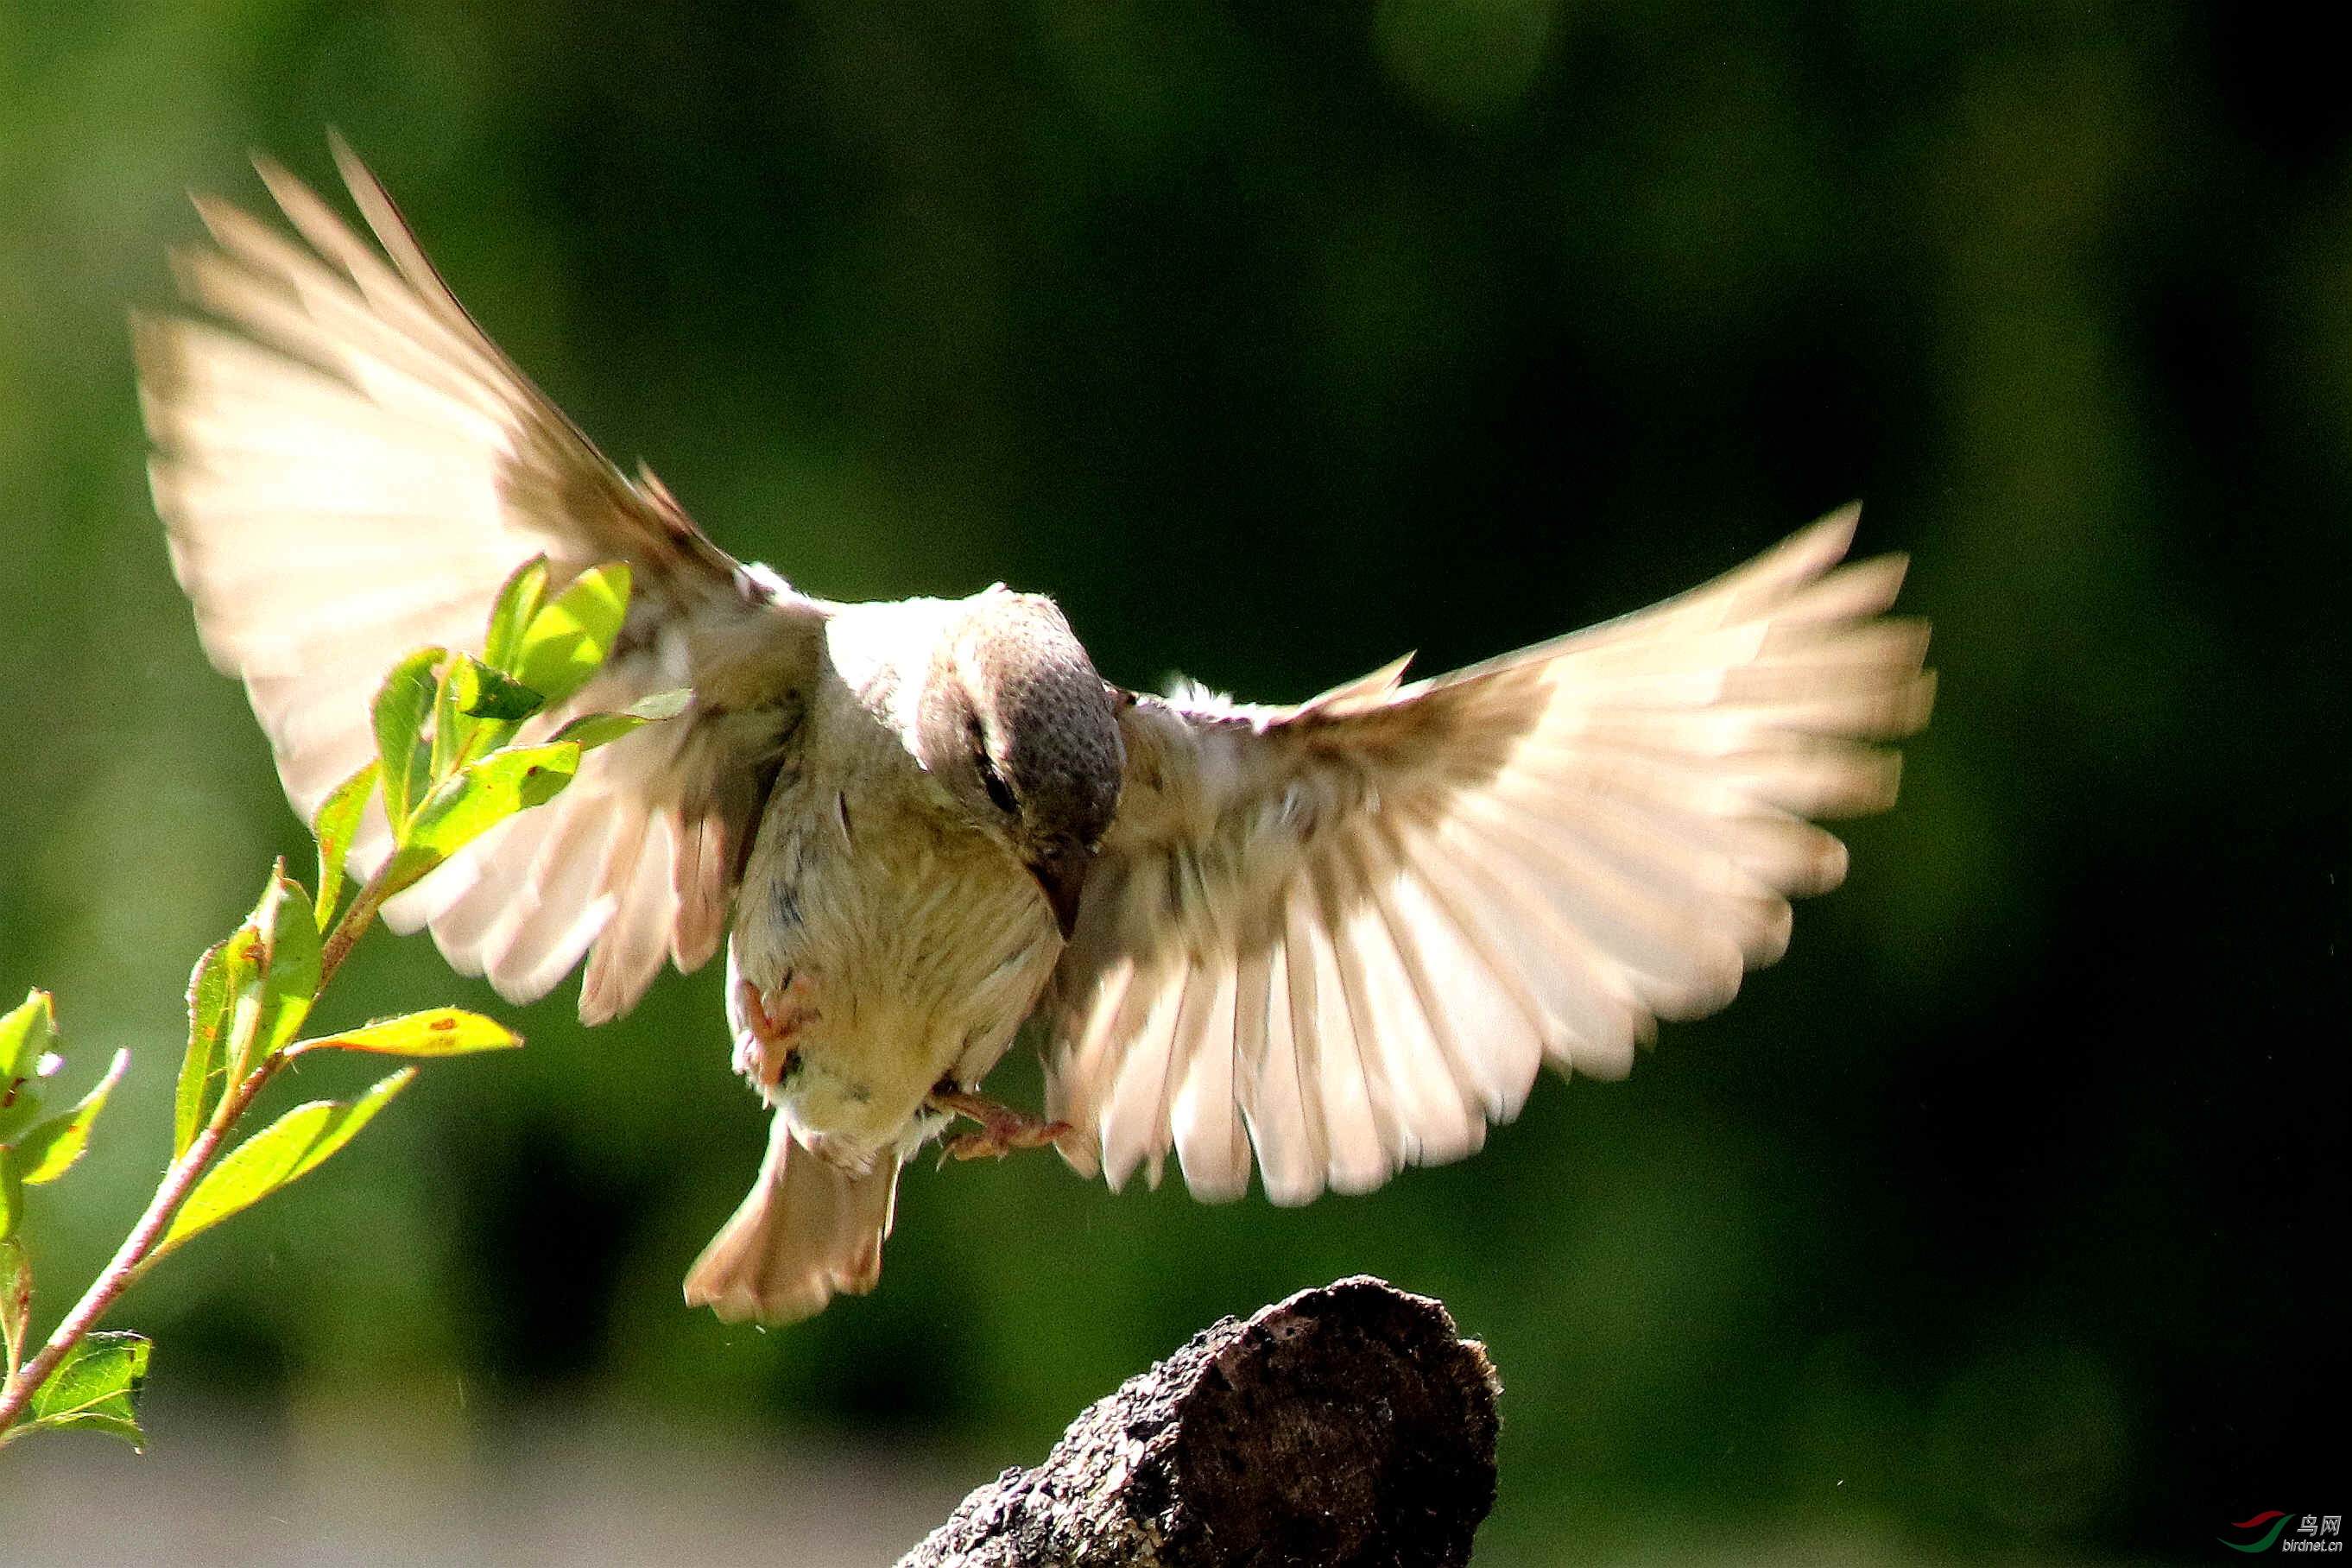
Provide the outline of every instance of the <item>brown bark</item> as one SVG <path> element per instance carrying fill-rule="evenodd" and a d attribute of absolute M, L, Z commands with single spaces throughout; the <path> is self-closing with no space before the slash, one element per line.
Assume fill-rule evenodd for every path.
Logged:
<path fill-rule="evenodd" d="M 1443 1304 L 1361 1276 L 1294 1296 L 1242 1321 L 1226 1318 L 1082 1414 L 1040 1466 L 1011 1469 L 970 1495 L 955 1514 L 900 1562 L 899 1568 L 1451 1568 L 1468 1562 L 1474 1532 L 1494 1501 L 1497 1382 L 1481 1344 L 1461 1339 Z"/>

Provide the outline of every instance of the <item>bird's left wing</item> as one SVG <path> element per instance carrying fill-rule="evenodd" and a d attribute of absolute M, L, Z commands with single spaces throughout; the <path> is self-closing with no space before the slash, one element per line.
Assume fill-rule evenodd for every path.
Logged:
<path fill-rule="evenodd" d="M 1049 1112 L 1074 1124 L 1063 1152 L 1083 1170 L 1099 1163 L 1115 1186 L 1142 1164 L 1155 1183 L 1171 1145 L 1196 1196 L 1223 1200 L 1245 1190 L 1254 1143 L 1266 1192 L 1276 1204 L 1374 1187 L 1403 1165 L 1459 1159 L 1519 1110 L 1540 1065 L 1620 1078 L 1657 1019 L 1698 1017 L 1728 1003 L 1745 970 L 1776 961 L 1790 934 L 1789 896 L 1825 891 L 1843 879 L 1844 847 L 1807 818 L 1875 811 L 1893 802 L 1899 758 L 1864 743 L 1917 730 L 1933 701 L 1924 624 L 1883 618 L 1904 575 L 1897 556 L 1839 567 L 1856 519 L 1848 508 L 1710 585 L 1638 614 L 1447 677 L 1400 686 L 1401 663 L 1295 708 L 1242 708 L 1207 699 L 1136 699 L 1122 718 L 1129 761 L 1119 816 L 1087 878 L 1074 933 L 1045 996 Z"/>
<path fill-rule="evenodd" d="M 369 700 L 396 659 L 422 646 L 478 652 L 491 605 L 507 577 L 534 554 L 549 559 L 551 594 L 592 564 L 625 561 L 635 579 L 628 621 L 596 680 L 524 731 L 531 739 L 572 712 L 619 707 L 667 689 L 692 688 L 688 712 L 593 752 L 558 802 L 504 822 L 385 910 L 401 930 L 429 922 L 450 962 L 521 1001 L 550 990 L 593 944 L 581 1008 L 593 1022 L 629 1006 L 668 955 L 690 970 L 715 950 L 763 791 L 820 658 L 824 613 L 762 569 L 742 566 L 711 543 L 654 479 L 623 475 L 481 331 L 443 281 L 374 176 L 338 141 L 336 159 L 381 251 L 299 182 L 267 160 L 258 165 L 299 240 L 217 201 L 197 202 L 215 243 L 174 257 L 183 289 L 220 324 L 169 316 L 135 321 L 154 496 L 208 656 L 245 682 L 289 797 L 303 816 L 374 753 Z M 373 806 L 351 858 L 371 870 L 389 848 L 382 813 Z"/>

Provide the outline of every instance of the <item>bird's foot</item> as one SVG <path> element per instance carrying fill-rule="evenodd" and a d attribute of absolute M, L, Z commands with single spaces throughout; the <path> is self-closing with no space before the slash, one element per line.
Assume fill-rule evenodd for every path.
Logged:
<path fill-rule="evenodd" d="M 772 994 L 763 993 L 746 979 L 738 978 L 736 1000 L 746 1031 L 737 1038 L 735 1067 L 739 1074 L 771 1089 L 778 1084 L 798 1065 L 799 1051 L 791 1042 L 799 1032 L 821 1016 L 808 1002 L 812 988 L 806 976 L 788 973 L 785 984 Z"/>
<path fill-rule="evenodd" d="M 1034 1117 L 979 1094 L 944 1086 L 933 1091 L 927 1102 L 934 1109 L 979 1121 L 980 1129 L 952 1135 L 942 1142 L 943 1157 L 964 1161 L 983 1158 L 1001 1158 L 1013 1150 L 1048 1147 L 1071 1129 L 1068 1123 Z"/>

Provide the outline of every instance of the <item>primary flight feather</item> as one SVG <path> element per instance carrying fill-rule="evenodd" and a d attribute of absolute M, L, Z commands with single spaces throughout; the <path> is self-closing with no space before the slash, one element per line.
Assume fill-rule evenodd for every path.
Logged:
<path fill-rule="evenodd" d="M 825 603 L 718 550 L 651 474 L 624 475 L 484 335 L 438 276 L 375 178 L 338 142 L 335 155 L 375 245 L 274 163 L 260 172 L 299 239 L 209 199 L 197 204 L 214 242 L 174 257 L 183 290 L 218 321 L 143 317 L 135 325 L 155 499 L 208 656 L 246 683 L 293 804 L 306 815 L 373 753 L 368 701 L 386 668 L 415 647 L 477 647 L 494 597 L 519 563 L 543 553 L 557 584 L 597 563 L 626 561 L 637 589 L 608 664 L 543 723 L 686 687 L 688 711 L 592 752 L 571 790 L 482 837 L 384 912 L 517 1002 L 541 996 L 586 958 L 580 1014 L 593 1024 L 627 1011 L 667 960 L 690 972 L 726 944 L 735 1063 L 776 1112 L 754 1190 L 689 1273 L 686 1295 L 731 1319 L 792 1320 L 877 1281 L 900 1163 L 958 1112 L 982 1121 L 963 1153 L 1054 1141 L 1077 1168 L 1158 1181 L 1169 1152 L 1201 1198 L 1240 1196 L 1253 1167 L 1276 1204 L 1375 1187 L 1402 1166 L 1462 1158 L 1520 1108 L 1541 1066 L 1618 1078 L 1656 1022 L 1712 1013 L 1788 943 L 1790 898 L 1836 887 L 1846 851 L 1814 818 L 1882 810 L 1895 799 L 1898 758 L 1869 743 L 1917 731 L 1933 702 L 1924 623 L 1885 617 L 1904 574 L 1897 556 L 1843 565 L 1857 511 L 1839 511 L 1715 583 L 1651 609 L 1452 675 L 1404 684 L 1402 662 L 1295 707 L 1246 707 L 1204 692 L 1144 697 L 1106 684 L 1051 601 L 995 587 L 964 601 Z M 1048 1125 L 981 1100 L 977 1086 L 1033 1013 L 1046 1026 Z M 387 851 L 379 814 L 352 855 L 364 871 Z"/>

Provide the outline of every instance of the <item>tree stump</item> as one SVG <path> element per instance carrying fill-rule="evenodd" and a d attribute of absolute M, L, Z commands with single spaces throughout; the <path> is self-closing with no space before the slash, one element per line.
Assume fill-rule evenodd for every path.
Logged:
<path fill-rule="evenodd" d="M 1480 1343 L 1462 1340 L 1443 1304 L 1361 1276 L 1293 1296 L 1242 1321 L 1226 1318 L 1082 1414 L 1040 1466 L 1011 1469 L 972 1493 L 898 1568 L 1457 1568 L 1468 1562 L 1474 1532 L 1495 1500 L 1497 1378 Z"/>

